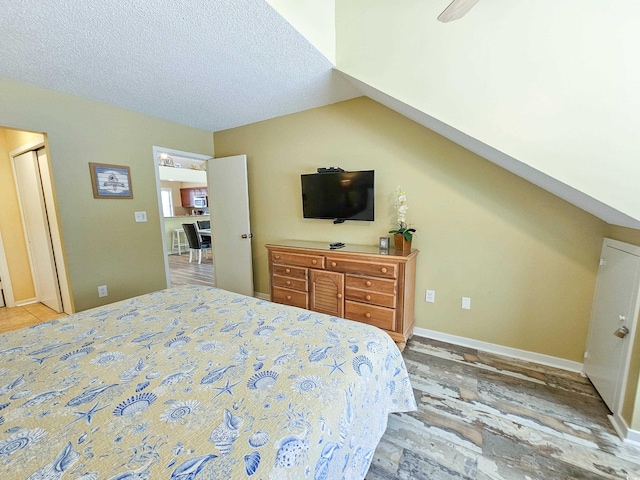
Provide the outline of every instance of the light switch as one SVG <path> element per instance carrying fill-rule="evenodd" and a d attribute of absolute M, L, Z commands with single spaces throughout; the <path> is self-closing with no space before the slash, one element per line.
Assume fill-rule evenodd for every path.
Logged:
<path fill-rule="evenodd" d="M 462 309 L 470 309 L 471 301 L 472 300 L 468 297 L 462 297 Z"/>
<path fill-rule="evenodd" d="M 426 290 L 426 294 L 425 301 L 430 303 L 434 303 L 435 301 L 435 291 L 433 290 Z"/>
<path fill-rule="evenodd" d="M 135 212 L 135 221 L 138 222 L 146 222 L 147 220 L 147 218 L 146 211 L 143 211 L 139 212 Z"/>

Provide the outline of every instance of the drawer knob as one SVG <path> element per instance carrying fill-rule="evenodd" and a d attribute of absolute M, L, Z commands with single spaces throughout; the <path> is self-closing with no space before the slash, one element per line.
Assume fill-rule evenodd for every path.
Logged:
<path fill-rule="evenodd" d="M 366 286 L 369 287 L 373 284 L 372 283 L 371 281 L 366 281 Z"/>
<path fill-rule="evenodd" d="M 287 295 L 286 298 L 287 300 L 291 300 L 291 295 Z"/>
<path fill-rule="evenodd" d="M 313 265 L 316 265 L 317 264 L 317 260 L 315 259 L 313 259 L 312 262 Z"/>
<path fill-rule="evenodd" d="M 280 259 L 280 255 L 275 255 L 275 259 Z"/>
<path fill-rule="evenodd" d="M 337 265 L 337 263 L 335 262 L 331 262 L 331 266 L 334 267 L 338 266 Z"/>
<path fill-rule="evenodd" d="M 291 285 L 291 281 L 287 280 L 286 283 L 286 285 Z"/>
<path fill-rule="evenodd" d="M 371 295 L 366 295 L 365 298 L 367 300 L 371 300 Z"/>
<path fill-rule="evenodd" d="M 371 315 L 368 311 L 366 314 L 365 312 L 365 317 L 368 318 L 372 317 L 371 316 Z"/>
<path fill-rule="evenodd" d="M 285 271 L 288 275 L 291 271 L 291 269 L 287 268 L 286 267 Z"/>
<path fill-rule="evenodd" d="M 337 296 L 338 299 L 341 299 L 342 298 L 342 294 L 338 293 Z"/>
<path fill-rule="evenodd" d="M 388 271 L 386 267 L 382 267 L 381 270 L 382 273 L 387 273 L 387 271 Z"/>

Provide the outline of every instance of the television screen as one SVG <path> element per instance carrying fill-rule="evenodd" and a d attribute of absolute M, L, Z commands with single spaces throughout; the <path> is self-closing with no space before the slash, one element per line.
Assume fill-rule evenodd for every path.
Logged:
<path fill-rule="evenodd" d="M 303 218 L 374 221 L 374 170 L 369 171 L 337 172 L 310 174 L 301 174 L 303 209 Z"/>

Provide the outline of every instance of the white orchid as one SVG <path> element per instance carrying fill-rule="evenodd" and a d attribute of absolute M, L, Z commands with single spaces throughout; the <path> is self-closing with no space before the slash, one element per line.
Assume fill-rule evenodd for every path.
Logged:
<path fill-rule="evenodd" d="M 409 241 L 411 241 L 413 234 L 416 230 L 412 228 L 408 228 L 406 222 L 406 215 L 408 210 L 407 197 L 404 191 L 403 192 L 399 184 L 396 188 L 396 196 L 395 205 L 397 216 L 398 229 L 391 229 L 388 233 L 401 234 Z"/>

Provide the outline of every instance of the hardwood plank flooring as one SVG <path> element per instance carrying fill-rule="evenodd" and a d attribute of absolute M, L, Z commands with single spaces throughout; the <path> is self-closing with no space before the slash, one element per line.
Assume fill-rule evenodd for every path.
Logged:
<path fill-rule="evenodd" d="M 623 443 L 616 434 L 607 417 L 608 410 L 589 381 L 578 374 L 422 338 L 414 337 L 403 352 L 418 404 L 417 412 L 390 415 L 387 429 L 375 453 L 367 479 L 496 480 L 640 479 L 640 449 Z"/>
<path fill-rule="evenodd" d="M 194 261 L 189 264 L 189 252 L 180 255 L 174 254 L 168 256 L 171 282 L 172 286 L 195 284 L 196 285 L 215 286 L 214 270 L 212 253 L 210 251 L 208 260 L 203 253 L 201 264 L 197 264 L 197 259 L 194 254 Z"/>

